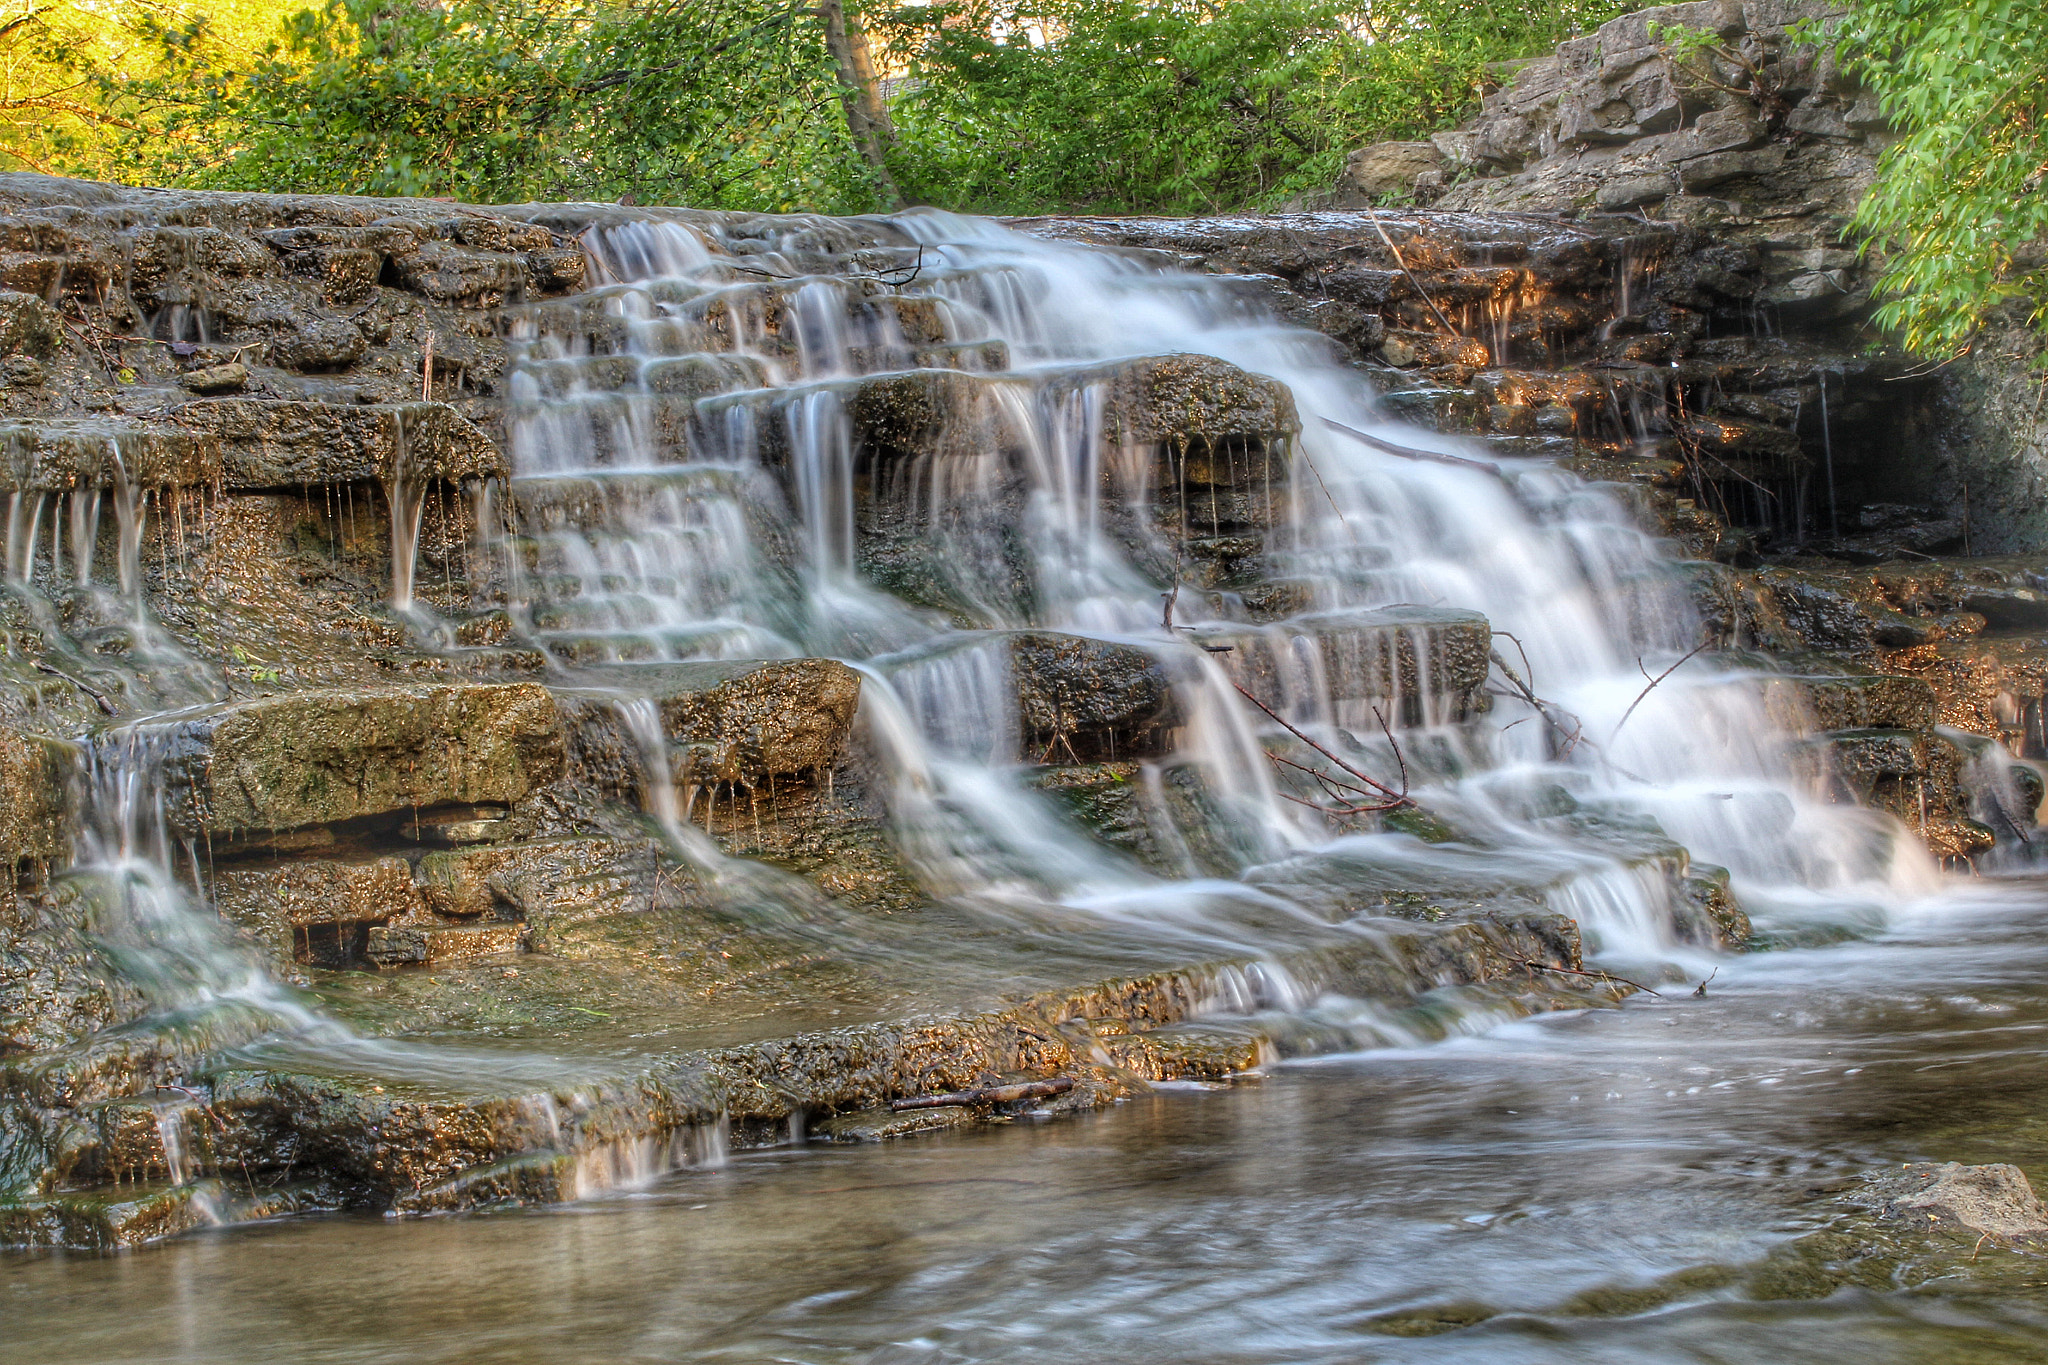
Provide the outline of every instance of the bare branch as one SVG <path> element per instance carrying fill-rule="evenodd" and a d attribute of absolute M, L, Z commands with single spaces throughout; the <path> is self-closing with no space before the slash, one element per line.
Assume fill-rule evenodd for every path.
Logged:
<path fill-rule="evenodd" d="M 1663 681 L 1680 667 L 1707 648 L 1708 644 L 1703 642 L 1683 656 L 1660 674 L 1653 678 L 1631 704 L 1609 737 L 1608 743 L 1611 744 L 1645 698 Z M 1639 669 L 1643 668 L 1638 658 Z"/>

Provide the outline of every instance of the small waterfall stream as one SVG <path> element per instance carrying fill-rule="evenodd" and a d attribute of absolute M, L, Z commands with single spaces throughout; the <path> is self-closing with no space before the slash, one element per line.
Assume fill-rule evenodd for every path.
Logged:
<path fill-rule="evenodd" d="M 1455 439 L 1389 421 L 1363 375 L 1215 281 L 946 214 L 919 212 L 856 224 L 650 219 L 592 227 L 582 239 L 595 287 L 573 298 L 507 309 L 514 358 L 504 388 L 510 484 L 474 484 L 475 560 L 502 566 L 513 637 L 547 656 L 548 698 L 620 733 L 659 852 L 691 877 L 695 904 L 803 954 L 869 963 L 894 953 L 936 976 L 956 946 L 861 921 L 799 875 L 721 847 L 712 829 L 723 782 L 730 835 L 739 784 L 698 772 L 646 689 L 663 668 L 712 661 L 835 658 L 860 674 L 859 733 L 895 847 L 919 890 L 1010 954 L 1071 963 L 1207 963 L 1211 1012 L 1267 1015 L 1319 1052 L 1484 1032 L 1514 1009 L 1477 991 L 1412 1006 L 1328 998 L 1289 955 L 1342 945 L 1386 964 L 1389 906 L 1432 920 L 1485 907 L 1568 916 L 1604 965 L 1660 980 L 1714 971 L 1690 887 L 1721 875 L 1760 928 L 1873 930 L 1939 883 L 1934 863 L 1894 818 L 1827 802 L 1793 757 L 1799 722 L 1757 676 L 1690 654 L 1699 625 L 1664 551 L 1609 494 L 1543 462 L 1490 461 Z M 91 754 L 87 826 L 70 884 L 105 903 L 93 931 L 139 1001 L 131 1073 L 168 1094 L 201 1055 L 462 1092 L 502 1127 L 483 1181 L 570 1198 L 719 1156 L 728 1118 L 714 1089 L 649 1101 L 637 1042 L 602 1041 L 634 1059 L 600 1075 L 547 1051 L 382 1041 L 352 1034 L 253 964 L 208 911 L 201 844 L 174 839 L 164 806 L 170 712 L 111 732 Z M 149 516 L 184 515 L 132 482 L 110 438 L 120 608 L 171 700 L 217 699 L 164 631 L 147 614 L 142 546 Z M 414 590 L 424 510 L 436 484 L 414 457 L 410 409 L 395 409 L 386 486 L 392 559 L 388 610 L 426 640 L 454 638 Z M 89 586 L 101 494 L 9 506 L 7 572 L 68 529 L 78 582 Z M 212 1159 L 177 1102 L 158 1105 L 162 1162 L 181 1186 Z M 1079 823 L 1060 783 L 1115 786 L 1132 814 L 1121 844 Z M 407 1209 L 458 1197 L 422 1178 Z"/>
<path fill-rule="evenodd" d="M 1251 894 L 1262 864 L 1330 849 L 1363 861 L 1414 859 L 1408 835 L 1363 833 L 1287 798 L 1259 744 L 1269 725 L 1236 690 L 1257 656 L 1289 721 L 1385 773 L 1412 763 L 1415 798 L 1464 836 L 1437 857 L 1496 862 L 1506 883 L 1537 877 L 1616 960 L 1649 961 L 1675 951 L 1667 877 L 1615 852 L 1612 825 L 1639 822 L 1732 873 L 1737 894 L 1758 918 L 1847 916 L 1868 923 L 1935 883 L 1932 865 L 1885 817 L 1824 803 L 1795 772 L 1756 679 L 1684 655 L 1697 633 L 1690 607 L 1657 546 L 1610 496 L 1546 465 L 1476 464 L 1456 440 L 1388 423 L 1359 374 L 1330 361 L 1319 337 L 1273 323 L 1218 283 L 944 214 L 915 212 L 869 227 L 903 241 L 890 289 L 821 275 L 809 220 L 740 244 L 704 222 L 647 221 L 592 229 L 585 239 L 604 313 L 623 324 L 609 347 L 540 316 L 517 324 L 525 355 L 512 380 L 513 492 L 542 551 L 520 612 L 563 665 L 774 654 L 836 654 L 863 669 L 870 726 L 894 771 L 898 839 L 935 890 L 1099 911 L 1165 932 Z M 1040 629 L 1148 652 L 1170 673 L 1182 720 L 1164 764 L 1198 771 L 1210 799 L 1211 836 L 1239 850 L 1231 881 L 1173 881 L 1099 850 L 1076 851 L 1059 815 L 1026 781 L 1029 763 L 1073 758 L 1015 747 L 1013 637 Z M 1193 353 L 1283 381 L 1299 412 L 1300 431 L 1243 458 L 1265 462 L 1267 575 L 1292 585 L 1299 611 L 1269 625 L 1232 592 L 1205 589 L 1187 556 L 1193 530 L 1219 528 L 1219 476 L 1191 506 L 1181 465 L 1178 544 L 1140 528 L 1151 464 L 1142 449 L 1104 429 L 1120 366 Z M 1500 686 L 1491 716 L 1462 718 L 1427 679 L 1428 641 L 1316 624 L 1408 605 L 1482 613 L 1540 707 Z M 931 552 L 907 572 L 872 541 L 884 517 L 914 528 Z M 912 428 L 897 459 L 861 447 L 855 422 Z M 1416 661 L 1419 696 L 1401 698 L 1400 650 Z M 875 407 L 915 387 L 899 418 Z M 1559 817 L 1560 799 L 1609 827 Z"/>

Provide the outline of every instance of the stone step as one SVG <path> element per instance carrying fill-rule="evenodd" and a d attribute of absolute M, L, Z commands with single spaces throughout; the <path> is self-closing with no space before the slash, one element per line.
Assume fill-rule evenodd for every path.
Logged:
<path fill-rule="evenodd" d="M 1277 1006 L 1276 972 L 1296 991 L 1346 993 L 1404 1004 L 1445 988 L 1483 987 L 1488 1008 L 1525 1012 L 1613 1003 L 1622 990 L 1568 991 L 1529 973 L 1524 961 L 1580 966 L 1571 921 L 1538 912 L 1469 923 L 1388 923 L 1377 937 L 1340 939 L 1272 961 L 1211 963 L 1049 990 L 979 1013 L 954 1012 L 780 1037 L 623 1064 L 567 1062 L 546 1079 L 494 1071 L 487 1053 L 463 1059 L 461 1073 L 420 1075 L 412 1052 L 386 1072 L 345 1056 L 306 1055 L 301 1062 L 218 1069 L 199 1079 L 207 1122 L 186 1126 L 194 1139 L 185 1157 L 201 1178 L 172 1190 L 126 1187 L 57 1197 L 64 1204 L 142 1205 L 138 1213 L 64 1219 L 43 1199 L 0 1205 L 0 1244 L 90 1246 L 152 1240 L 197 1225 L 178 1212 L 219 1189 L 206 1181 L 217 1173 L 260 1183 L 290 1163 L 302 1183 L 247 1211 L 222 1202 L 213 1211 L 226 1219 L 297 1209 L 349 1206 L 409 1214 L 576 1198 L 715 1157 L 725 1145 L 782 1144 L 794 1114 L 876 1117 L 894 1098 L 973 1088 L 986 1075 L 1074 1079 L 1066 1105 L 1101 1105 L 1133 1092 L 1133 1075 L 1164 1079 L 1224 1077 L 1266 1054 L 1263 1026 L 1248 1014 Z M 114 1156 L 92 1150 L 106 1138 L 81 1128 L 68 1149 L 74 1170 L 114 1170 Z M 145 1142 L 125 1159 L 130 1170 L 162 1159 Z M 859 1118 L 827 1131 L 831 1141 L 865 1136 Z M 1130 1068 L 1097 1064 L 1103 1047 Z"/>
<path fill-rule="evenodd" d="M 0 492 L 44 494 L 78 489 L 196 487 L 218 484 L 222 476 L 224 443 L 205 434 L 125 419 L 49 419 L 0 422 Z"/>
<path fill-rule="evenodd" d="M 637 794 L 645 767 L 639 740 L 620 712 L 622 698 L 641 698 L 652 706 L 666 740 L 687 747 L 687 761 L 672 770 L 675 782 L 764 784 L 771 777 L 829 774 L 845 754 L 860 693 L 860 674 L 843 664 L 825 659 L 649 664 L 590 670 L 575 687 L 559 688 L 564 712 L 571 722 L 570 769 L 604 790 Z"/>
<path fill-rule="evenodd" d="M 301 400 L 218 398 L 188 403 L 173 410 L 170 418 L 193 437 L 217 449 L 217 465 L 228 489 L 297 491 L 308 487 L 374 481 L 387 485 L 502 477 L 510 472 L 503 456 L 489 436 L 446 403 L 348 404 Z"/>
<path fill-rule="evenodd" d="M 513 804 L 561 774 L 565 741 L 563 723 L 549 690 L 535 683 L 406 685 L 303 690 L 214 706 L 174 719 L 112 732 L 102 745 L 135 744 L 160 775 L 167 819 L 182 836 L 251 835 L 448 805 Z"/>
<path fill-rule="evenodd" d="M 414 966 L 431 967 L 520 951 L 525 941 L 526 926 L 515 922 L 489 922 L 476 924 L 451 926 L 419 925 L 389 925 L 370 928 L 365 955 L 381 967 Z"/>

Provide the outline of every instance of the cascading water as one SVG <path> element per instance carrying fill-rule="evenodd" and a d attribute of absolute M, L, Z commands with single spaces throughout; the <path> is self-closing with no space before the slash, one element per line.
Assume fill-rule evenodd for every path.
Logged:
<path fill-rule="evenodd" d="M 1616 852 L 1613 826 L 1633 824 L 1733 870 L 1738 896 L 1759 915 L 1872 914 L 1931 884 L 1932 865 L 1887 818 L 1826 804 L 1795 776 L 1755 678 L 1695 659 L 1658 680 L 1697 636 L 1692 614 L 1658 547 L 1610 496 L 1546 464 L 1483 466 L 1450 439 L 1388 424 L 1358 374 L 1328 361 L 1320 338 L 1278 325 L 1213 282 L 935 212 L 864 225 L 899 246 L 889 269 L 859 283 L 818 276 L 811 223 L 739 244 L 705 221 L 616 224 L 585 235 L 603 309 L 625 325 L 610 346 L 527 319 L 511 417 L 515 502 L 534 507 L 574 483 L 594 516 L 530 517 L 541 555 L 521 607 L 539 641 L 563 663 L 833 653 L 863 667 L 870 727 L 895 774 L 894 811 L 902 844 L 935 890 L 1091 910 L 1126 925 L 1258 942 L 1244 924 L 1267 913 L 1261 865 L 1307 855 L 1414 868 L 1420 850 L 1408 835 L 1368 834 L 1286 798 L 1258 742 L 1267 723 L 1237 693 L 1254 655 L 1271 655 L 1272 705 L 1322 743 L 1386 774 L 1408 766 L 1415 798 L 1463 836 L 1418 861 L 1489 868 L 1504 881 L 1543 884 L 1608 953 L 1648 959 L 1673 952 L 1668 877 Z M 1182 716 L 1170 763 L 1197 771 L 1244 880 L 1171 882 L 1078 841 L 1023 780 L 1018 749 L 1008 640 L 1039 628 L 1147 651 L 1171 674 Z M 1203 591 L 1183 557 L 1217 503 L 1190 505 L 1182 473 L 1175 544 L 1141 526 L 1148 463 L 1127 439 L 1105 434 L 1104 407 L 1118 365 L 1176 353 L 1206 355 L 1284 382 L 1300 414 L 1300 433 L 1255 457 L 1284 466 L 1264 554 L 1304 609 L 1289 622 L 1259 627 L 1230 592 Z M 1518 683 L 1487 722 L 1460 719 L 1429 689 L 1424 640 L 1407 644 L 1421 696 L 1401 700 L 1399 663 L 1373 663 L 1358 639 L 1305 624 L 1407 605 L 1483 613 Z M 887 469 L 858 453 L 848 410 L 912 370 L 930 390 L 915 451 Z M 916 602 L 890 590 L 904 571 L 862 539 L 883 507 L 925 545 Z M 910 342 L 903 309 L 928 308 L 939 334 Z M 1357 701 L 1355 677 L 1378 671 L 1392 683 Z"/>

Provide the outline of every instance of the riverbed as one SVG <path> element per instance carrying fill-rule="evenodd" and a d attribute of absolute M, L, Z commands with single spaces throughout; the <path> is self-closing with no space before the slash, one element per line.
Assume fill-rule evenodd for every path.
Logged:
<path fill-rule="evenodd" d="M 9 1363 L 170 1362 L 994 1362 L 1036 1358 L 1126 1362 L 1911 1362 L 1915 1365 L 2048 1361 L 2048 1260 L 2021 1252 L 1877 1235 L 1876 1256 L 1841 1258 L 1864 1235 L 1843 1198 L 1861 1172 L 1908 1160 L 2008 1161 L 2048 1178 L 2048 881 L 1962 883 L 1871 939 L 1723 959 L 1703 999 L 1681 986 L 1613 1008 L 1529 1019 L 1431 1045 L 1293 1062 L 1227 1088 L 1169 1088 L 1107 1111 L 864 1147 L 795 1146 L 752 1153 L 583 1204 L 411 1221 L 342 1216 L 222 1228 L 119 1256 L 12 1256 L 0 1262 L 0 1312 Z"/>

